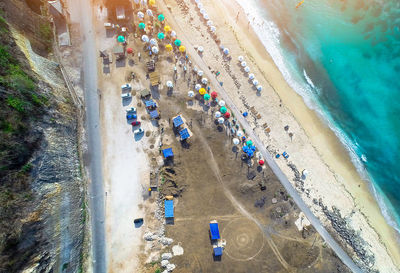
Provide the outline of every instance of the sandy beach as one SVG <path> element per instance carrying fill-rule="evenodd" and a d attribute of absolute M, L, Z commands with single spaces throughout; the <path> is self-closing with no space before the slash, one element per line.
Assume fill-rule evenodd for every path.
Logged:
<path fill-rule="evenodd" d="M 178 1 L 180 5 L 167 1 L 180 26 L 187 25 L 183 30 L 193 45 L 200 45 L 206 48 L 202 58 L 213 69 L 221 72 L 219 79 L 238 107 L 246 111 L 246 105 L 251 106 L 261 115 L 261 119 L 254 118 L 254 129 L 271 152 L 277 151 L 281 153 L 285 151 L 291 155 L 289 161 L 294 163 L 298 170 L 308 169 L 309 173 L 302 189 L 298 188 L 306 202 L 328 228 L 332 226 L 322 209 L 323 205 L 331 212 L 333 207 L 339 209 L 341 216 L 346 219 L 347 228 L 354 230 L 365 242 L 365 250 L 375 258 L 374 268 L 384 272 L 397 272 L 400 258 L 396 235 L 394 231 L 386 222 L 366 182 L 360 178 L 346 151 L 332 131 L 320 119 L 315 112 L 306 107 L 303 101 L 287 84 L 255 34 L 248 26 L 248 20 L 238 4 L 232 1 L 213 2 L 203 1 L 206 10 L 217 28 L 217 32 L 222 44 L 230 49 L 231 61 L 223 61 L 221 51 L 208 32 L 205 24 L 192 1 Z M 239 55 L 243 56 L 264 89 L 261 94 L 257 94 L 248 82 L 247 77 L 236 60 Z M 288 177 L 294 177 L 293 171 L 284 160 L 278 158 L 277 162 Z M 261 125 L 266 123 L 271 130 L 270 134 L 265 134 Z M 189 13 L 181 12 L 183 3 L 189 7 Z M 238 22 L 234 22 L 238 11 L 241 11 Z M 289 125 L 289 131 L 284 130 L 285 125 Z M 289 132 L 293 133 L 293 138 L 289 138 Z"/>

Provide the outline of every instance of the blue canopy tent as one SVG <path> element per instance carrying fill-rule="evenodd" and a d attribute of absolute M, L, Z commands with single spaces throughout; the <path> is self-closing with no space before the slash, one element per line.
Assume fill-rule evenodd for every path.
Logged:
<path fill-rule="evenodd" d="M 210 223 L 210 227 L 211 239 L 214 240 L 220 239 L 220 236 L 218 224 L 217 222 L 212 222 L 214 223 Z"/>
<path fill-rule="evenodd" d="M 174 127 L 178 127 L 182 125 L 183 123 L 184 125 L 184 123 L 181 116 L 180 115 L 178 116 L 173 119 L 173 123 Z"/>
<path fill-rule="evenodd" d="M 146 101 L 145 102 L 145 107 L 148 108 L 153 107 L 157 107 L 156 101 L 155 103 L 153 100 L 148 100 Z"/>
<path fill-rule="evenodd" d="M 183 129 L 179 132 L 181 140 L 184 140 L 190 137 L 190 135 L 187 129 L 188 128 L 185 128 Z"/>
<path fill-rule="evenodd" d="M 151 119 L 157 119 L 159 116 L 159 114 L 157 110 L 154 110 L 149 112 Z"/>
<path fill-rule="evenodd" d="M 214 256 L 222 256 L 222 247 L 215 247 L 214 250 Z"/>
<path fill-rule="evenodd" d="M 172 149 L 173 148 L 169 148 L 162 150 L 164 158 L 174 157 L 172 156 L 174 156 Z"/>
<path fill-rule="evenodd" d="M 173 200 L 165 200 L 164 204 L 165 212 L 165 218 L 172 218 L 174 217 L 174 213 Z"/>

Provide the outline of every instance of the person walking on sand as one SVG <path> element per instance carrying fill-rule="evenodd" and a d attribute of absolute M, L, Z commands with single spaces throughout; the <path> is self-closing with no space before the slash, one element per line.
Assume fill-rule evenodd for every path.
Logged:
<path fill-rule="evenodd" d="M 239 10 L 236 16 L 236 23 L 238 21 L 239 15 L 240 13 Z"/>

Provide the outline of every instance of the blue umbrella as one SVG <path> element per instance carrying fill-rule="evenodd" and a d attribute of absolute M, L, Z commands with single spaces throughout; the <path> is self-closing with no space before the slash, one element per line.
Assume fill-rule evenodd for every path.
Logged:
<path fill-rule="evenodd" d="M 250 146 L 250 149 L 253 151 L 257 150 L 255 149 L 257 148 L 253 145 L 254 146 Z"/>
<path fill-rule="evenodd" d="M 243 146 L 242 150 L 243 148 L 243 152 L 247 153 L 249 150 L 247 146 Z"/>
<path fill-rule="evenodd" d="M 250 150 L 250 151 L 247 152 L 247 154 L 249 157 L 253 157 L 254 153 L 254 152 Z"/>

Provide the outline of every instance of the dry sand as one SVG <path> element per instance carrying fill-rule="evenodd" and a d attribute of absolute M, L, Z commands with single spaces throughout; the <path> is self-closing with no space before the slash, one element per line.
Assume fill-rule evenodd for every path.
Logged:
<path fill-rule="evenodd" d="M 206 49 L 203 55 L 204 61 L 214 69 L 223 72 L 219 78 L 239 109 L 246 110 L 240 97 L 244 95 L 248 104 L 254 107 L 263 117 L 254 124 L 255 131 L 268 147 L 270 151 L 276 150 L 280 152 L 287 151 L 290 155 L 290 161 L 294 163 L 299 170 L 306 169 L 310 172 L 305 184 L 305 190 L 302 194 L 304 200 L 327 227 L 331 226 L 320 207 L 313 203 L 313 199 L 322 199 L 323 203 L 330 211 L 333 205 L 340 210 L 343 217 L 348 219 L 349 226 L 357 232 L 366 242 L 365 246 L 375 257 L 375 268 L 379 268 L 383 272 L 397 272 L 400 259 L 399 250 L 394 231 L 385 221 L 375 200 L 369 190 L 366 182 L 361 179 L 351 162 L 349 156 L 332 131 L 324 125 L 316 113 L 306 107 L 301 97 L 291 90 L 254 33 L 247 26 L 247 20 L 242 10 L 238 24 L 234 19 L 237 13 L 241 9 L 234 1 L 202 1 L 207 11 L 217 28 L 217 32 L 222 44 L 230 49 L 232 61 L 228 62 L 224 61 L 218 47 L 211 38 L 192 1 L 176 1 L 181 4 L 181 8 L 172 1 L 165 1 L 172 9 L 177 25 L 167 21 L 173 28 L 181 28 L 188 40 L 183 42 L 186 46 L 201 45 Z M 247 81 L 247 77 L 238 65 L 237 60 L 238 55 L 243 55 L 258 80 L 265 88 L 259 96 Z M 288 177 L 293 177 L 293 172 L 287 165 L 286 161 L 280 159 L 276 161 Z M 270 135 L 265 135 L 260 125 L 266 122 L 272 130 Z M 289 124 L 289 132 L 295 133 L 292 141 L 287 132 L 282 128 Z M 181 10 L 182 2 L 190 8 L 188 15 L 186 11 Z M 241 86 L 239 90 L 230 75 L 234 75 Z"/>

